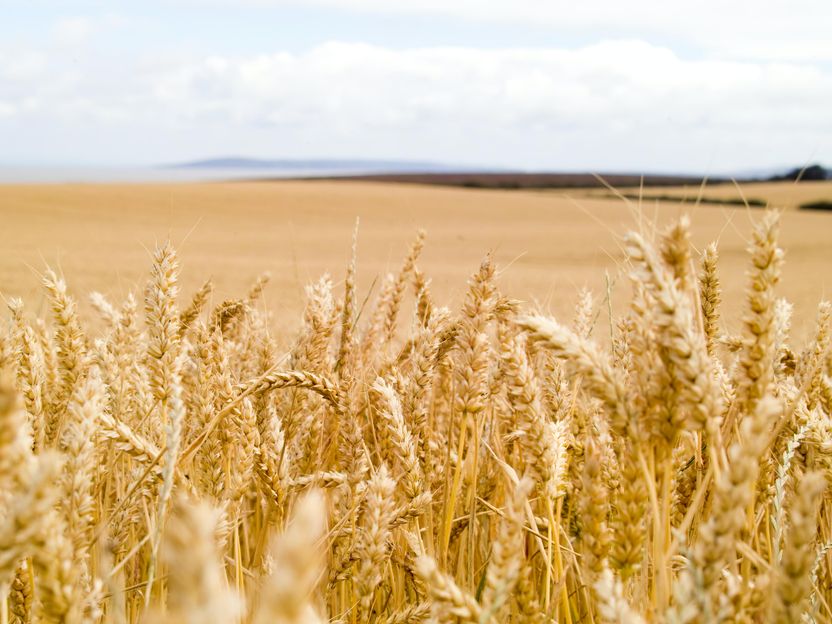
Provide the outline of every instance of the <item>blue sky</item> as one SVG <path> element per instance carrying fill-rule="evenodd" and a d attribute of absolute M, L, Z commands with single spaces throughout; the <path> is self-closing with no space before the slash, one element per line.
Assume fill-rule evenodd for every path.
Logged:
<path fill-rule="evenodd" d="M 529 168 L 647 171 L 722 171 L 832 160 L 832 10 L 825 1 L 660 3 L 649 1 L 469 0 L 306 0 L 183 0 L 132 2 L 0 1 L 0 164 L 144 164 L 232 154 L 266 157 L 343 157 L 394 158 Z"/>

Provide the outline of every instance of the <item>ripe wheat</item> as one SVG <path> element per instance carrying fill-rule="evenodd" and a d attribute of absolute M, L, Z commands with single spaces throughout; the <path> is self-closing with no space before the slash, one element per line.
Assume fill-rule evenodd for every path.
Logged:
<path fill-rule="evenodd" d="M 179 262 L 169 243 L 157 248 L 144 294 L 143 319 L 133 294 L 118 305 L 93 292 L 91 300 L 104 328 L 93 335 L 79 319 L 76 300 L 64 280 L 50 270 L 43 277 L 51 318 L 31 318 L 22 300 L 10 299 L 8 323 L 0 332 L 0 589 L 2 622 L 338 623 L 497 622 L 832 622 L 832 507 L 826 494 L 832 473 L 832 306 L 821 301 L 815 337 L 802 349 L 789 342 L 790 306 L 775 294 L 784 255 L 777 245 L 778 215 L 766 213 L 751 233 L 747 299 L 740 336 L 722 332 L 717 246 L 693 250 L 686 218 L 657 234 L 633 233 L 623 241 L 633 294 L 625 314 L 600 331 L 592 293 L 581 293 L 573 321 L 553 320 L 502 294 L 489 257 L 473 274 L 459 312 L 437 305 L 419 263 L 423 233 L 367 311 L 358 309 L 355 239 L 340 297 L 328 276 L 309 287 L 302 328 L 282 353 L 259 298 L 269 279 L 264 274 L 238 298 L 212 305 L 209 280 L 186 302 L 179 297 Z"/>

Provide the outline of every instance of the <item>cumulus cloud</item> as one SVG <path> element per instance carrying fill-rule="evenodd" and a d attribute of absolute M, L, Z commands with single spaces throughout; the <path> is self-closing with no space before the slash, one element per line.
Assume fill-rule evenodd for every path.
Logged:
<path fill-rule="evenodd" d="M 66 17 L 55 22 L 52 28 L 52 38 L 58 45 L 75 46 L 88 42 L 93 35 L 99 32 L 105 32 L 126 25 L 126 20 L 123 16 L 113 13 L 108 13 L 103 15 Z"/>
<path fill-rule="evenodd" d="M 86 41 L 93 32 L 94 25 L 92 19 L 85 17 L 73 17 L 59 20 L 53 27 L 53 34 L 55 39 L 58 43 L 72 45 Z"/>
<path fill-rule="evenodd" d="M 283 53 L 238 59 L 211 57 L 146 76 L 154 102 L 167 108 L 173 116 L 188 118 L 223 112 L 238 122 L 286 124 L 316 123 L 405 127 L 445 120 L 472 125 L 484 124 L 509 127 L 605 126 L 627 120 L 633 124 L 650 125 L 668 116 L 681 125 L 776 125 L 787 123 L 812 127 L 821 119 L 827 127 L 832 118 L 828 103 L 832 97 L 832 76 L 810 65 L 682 60 L 670 50 L 638 41 L 611 41 L 575 49 L 530 49 L 484 50 L 460 48 L 393 50 L 363 44 L 329 43 L 299 55 Z"/>
<path fill-rule="evenodd" d="M 798 62 L 686 60 L 669 49 L 637 40 L 613 40 L 576 48 L 486 50 L 454 47 L 397 50 L 357 43 L 331 42 L 297 54 L 283 52 L 247 57 L 215 56 L 177 61 L 136 61 L 132 66 L 110 65 L 98 56 L 81 57 L 81 67 L 67 67 L 53 57 L 47 70 L 55 79 L 44 81 L 7 80 L 0 84 L 0 101 L 6 101 L 6 119 L 15 117 L 65 120 L 118 129 L 155 128 L 158 132 L 199 133 L 216 139 L 215 153 L 236 149 L 285 154 L 303 153 L 413 157 L 540 166 L 585 166 L 667 168 L 707 167 L 707 154 L 716 154 L 726 166 L 769 164 L 803 160 L 813 149 L 830 158 L 828 139 L 832 134 L 832 73 L 821 66 Z M 4 61 L 0 56 L 0 76 L 4 75 Z"/>
<path fill-rule="evenodd" d="M 0 50 L 0 78 L 4 81 L 21 81 L 30 79 L 36 77 L 45 70 L 47 63 L 47 58 L 45 54 L 33 51 L 6 51 Z"/>
<path fill-rule="evenodd" d="M 572 0 L 226 0 L 176 0 L 191 5 L 245 5 L 256 7 L 317 6 L 347 11 L 389 14 L 420 14 L 455 18 L 461 20 L 524 24 L 545 29 L 552 33 L 574 34 L 610 31 L 648 38 L 658 36 L 716 54 L 773 60 L 794 60 L 795 52 L 804 60 L 832 60 L 828 31 L 829 6 L 827 0 L 777 0 L 763 4 L 754 0 L 700 0 L 694 3 L 677 0 L 658 2 L 654 0 L 587 0 L 580 2 Z"/>

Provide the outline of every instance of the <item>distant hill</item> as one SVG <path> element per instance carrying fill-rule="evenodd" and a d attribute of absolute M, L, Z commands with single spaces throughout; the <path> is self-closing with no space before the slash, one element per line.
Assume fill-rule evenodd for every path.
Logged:
<path fill-rule="evenodd" d="M 452 172 L 403 172 L 348 176 L 348 180 L 355 180 L 435 185 L 490 189 L 549 189 L 572 188 L 602 188 L 605 183 L 615 187 L 661 186 L 697 185 L 702 183 L 703 178 L 698 176 L 621 174 L 619 173 L 601 174 L 600 179 L 591 173 L 537 173 L 515 172 L 486 172 L 478 171 L 466 172 L 454 171 Z M 709 184 L 725 183 L 727 179 L 711 178 Z M 333 176 L 314 176 L 313 179 L 333 179 Z"/>
<path fill-rule="evenodd" d="M 602 187 L 605 182 L 615 187 L 698 185 L 704 180 L 702 175 L 615 173 L 601 173 L 602 183 L 594 174 L 581 172 L 527 171 L 454 165 L 427 161 L 335 158 L 277 159 L 265 159 L 236 156 L 227 156 L 163 165 L 159 169 L 190 175 L 203 175 L 213 178 L 261 180 L 294 178 L 307 179 L 343 179 L 456 186 L 472 188 L 513 189 L 545 189 L 583 187 Z M 795 180 L 799 176 L 803 181 L 832 179 L 832 172 L 819 164 L 802 168 L 773 168 L 766 170 L 747 171 L 743 174 L 708 177 L 708 185 L 730 182 L 734 178 L 739 182 Z"/>
<path fill-rule="evenodd" d="M 804 167 L 792 169 L 784 174 L 772 176 L 768 178 L 771 181 L 794 181 L 798 180 L 807 181 L 819 181 L 832 180 L 832 171 L 819 164 L 814 164 Z"/>
<path fill-rule="evenodd" d="M 220 157 L 165 165 L 163 167 L 173 169 L 198 169 L 207 170 L 211 169 L 234 170 L 321 171 L 333 172 L 388 173 L 415 172 L 425 173 L 434 172 L 467 171 L 468 167 L 423 161 L 356 159 L 262 159 L 242 157 Z"/>

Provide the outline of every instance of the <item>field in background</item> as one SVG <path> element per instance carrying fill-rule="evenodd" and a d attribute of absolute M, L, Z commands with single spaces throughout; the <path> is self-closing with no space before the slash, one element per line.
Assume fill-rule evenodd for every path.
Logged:
<path fill-rule="evenodd" d="M 642 192 L 643 201 L 649 201 L 654 197 L 669 198 L 676 198 L 680 201 L 692 204 L 700 197 L 709 203 L 721 200 L 741 207 L 746 201 L 751 204 L 771 205 L 778 208 L 795 209 L 803 204 L 815 202 L 832 200 L 832 182 L 805 181 L 796 184 L 791 182 L 767 182 L 736 185 L 729 183 L 708 186 L 703 189 L 700 185 L 687 185 L 656 188 L 645 188 Z M 627 188 L 620 192 L 626 195 L 639 196 L 639 189 Z M 609 196 L 610 192 L 606 191 L 590 191 L 591 196 Z"/>
<path fill-rule="evenodd" d="M 186 298 L 210 275 L 216 282 L 215 300 L 242 295 L 241 286 L 267 269 L 273 275 L 265 301 L 283 327 L 294 329 L 300 320 L 302 287 L 328 270 L 338 285 L 348 260 L 355 217 L 360 216 L 358 296 L 363 299 L 374 280 L 396 268 L 419 227 L 429 235 L 420 266 L 431 279 L 437 300 L 459 304 L 447 298 L 462 291 L 462 285 L 489 250 L 508 279 L 500 280 L 508 293 L 518 298 L 540 302 L 541 308 L 570 319 L 579 287 L 588 286 L 599 298 L 605 295 L 604 271 L 613 283 L 613 303 L 626 300 L 627 281 L 620 277 L 618 237 L 637 223 L 636 202 L 600 196 L 598 191 L 503 191 L 430 187 L 363 182 L 286 181 L 263 183 L 120 185 L 0 185 L 0 219 L 3 235 L 0 250 L 0 294 L 21 296 L 36 310 L 45 305 L 37 274 L 48 264 L 62 271 L 76 294 L 98 290 L 118 300 L 130 289 L 140 291 L 151 262 L 148 249 L 168 235 L 179 250 L 183 269 L 182 290 Z M 780 293 L 796 304 L 795 333 L 802 338 L 812 322 L 819 299 L 832 296 L 831 214 L 793 210 L 796 203 L 832 197 L 832 183 L 746 185 L 743 190 L 747 198 L 763 198 L 788 208 L 782 219 L 781 243 L 788 253 Z M 726 313 L 737 330 L 744 277 L 749 219 L 762 215 L 760 210 L 644 200 L 642 212 L 663 221 L 691 211 L 696 247 L 719 238 Z M 705 190 L 706 197 L 737 197 L 734 187 L 720 186 Z M 695 197 L 699 189 L 661 188 L 655 194 Z M 602 315 L 600 329 L 606 332 L 606 314 Z"/>

